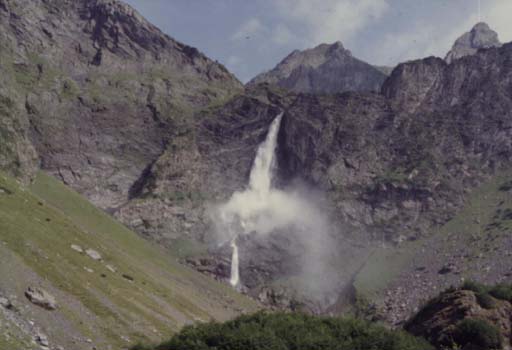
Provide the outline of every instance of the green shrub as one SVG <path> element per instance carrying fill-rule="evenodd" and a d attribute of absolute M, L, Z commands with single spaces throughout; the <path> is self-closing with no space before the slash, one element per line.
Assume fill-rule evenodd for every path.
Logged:
<path fill-rule="evenodd" d="M 488 293 L 475 293 L 477 301 L 481 307 L 487 309 L 491 309 L 495 307 L 496 305 L 495 301 L 494 300 Z"/>
<path fill-rule="evenodd" d="M 427 342 L 400 331 L 392 331 L 378 325 L 361 320 L 350 318 L 335 318 L 311 316 L 298 313 L 277 313 L 273 314 L 261 312 L 250 316 L 242 316 L 234 320 L 222 324 L 213 322 L 186 327 L 168 342 L 156 347 L 155 350 L 263 350 L 360 350 L 429 350 L 434 349 Z"/>
<path fill-rule="evenodd" d="M 477 282 L 471 281 L 466 281 L 461 287 L 462 290 L 469 290 L 475 292 L 479 302 L 482 307 L 486 307 L 481 303 L 482 300 L 484 304 L 489 304 L 490 296 L 494 297 L 494 298 L 507 301 L 512 302 L 512 285 L 508 284 L 499 284 L 491 287 Z"/>
<path fill-rule="evenodd" d="M 484 294 L 488 293 L 490 288 L 487 286 L 481 283 L 469 280 L 464 282 L 464 283 L 461 287 L 462 290 L 467 290 L 472 291 L 478 294 Z"/>
<path fill-rule="evenodd" d="M 499 284 L 495 286 L 489 291 L 489 295 L 490 294 L 497 299 L 504 300 L 511 302 L 512 302 L 512 285 L 508 284 Z"/>
<path fill-rule="evenodd" d="M 465 319 L 457 324 L 453 337 L 456 344 L 464 349 L 467 346 L 471 346 L 471 348 L 475 348 L 483 350 L 502 349 L 502 337 L 497 327 L 490 324 L 487 321 L 479 319 Z"/>

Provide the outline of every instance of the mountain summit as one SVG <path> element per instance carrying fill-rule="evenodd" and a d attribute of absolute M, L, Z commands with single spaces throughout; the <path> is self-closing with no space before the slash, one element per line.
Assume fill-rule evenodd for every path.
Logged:
<path fill-rule="evenodd" d="M 332 44 L 321 44 L 314 48 L 301 51 L 295 50 L 283 60 L 273 69 L 257 76 L 249 82 L 248 86 L 266 82 L 270 84 L 275 85 L 297 92 L 320 93 L 332 93 L 346 91 L 378 90 L 387 76 L 376 68 L 365 62 L 353 57 L 350 51 L 344 48 L 341 42 L 336 42 Z"/>
<path fill-rule="evenodd" d="M 490 28 L 488 24 L 481 22 L 475 25 L 472 29 L 461 36 L 456 40 L 452 48 L 445 57 L 445 60 L 449 63 L 456 59 L 466 56 L 475 54 L 480 49 L 484 48 L 497 47 L 502 46 L 498 38 L 498 34 Z"/>

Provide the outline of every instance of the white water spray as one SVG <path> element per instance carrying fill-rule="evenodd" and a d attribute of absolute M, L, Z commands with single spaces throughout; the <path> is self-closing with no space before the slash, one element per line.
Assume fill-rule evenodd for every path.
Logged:
<path fill-rule="evenodd" d="M 232 253 L 231 270 L 230 284 L 235 288 L 239 286 L 239 263 L 238 248 L 236 242 L 236 237 L 235 236 L 231 242 Z"/>
<path fill-rule="evenodd" d="M 300 253 L 303 261 L 299 262 L 302 275 L 302 281 L 307 288 L 314 288 L 309 293 L 314 296 L 322 295 L 325 289 L 325 279 L 329 279 L 325 271 L 328 249 L 332 249 L 332 245 L 329 240 L 327 219 L 315 206 L 313 198 L 305 197 L 303 193 L 292 191 L 285 191 L 271 187 L 276 164 L 275 155 L 278 135 L 282 117 L 282 112 L 272 122 L 265 140 L 258 148 L 250 174 L 249 184 L 246 190 L 233 193 L 229 201 L 216 207 L 213 218 L 215 223 L 220 242 L 224 243 L 229 242 L 232 249 L 230 284 L 236 288 L 240 288 L 243 282 L 240 275 L 240 264 L 239 237 L 248 234 L 266 235 L 275 232 L 285 232 L 293 234 L 303 248 Z M 332 283 L 336 279 L 331 278 L 328 282 Z"/>
<path fill-rule="evenodd" d="M 277 144 L 277 137 L 283 113 L 281 113 L 272 122 L 265 140 L 259 147 L 250 173 L 249 188 L 243 192 L 235 192 L 229 202 L 220 207 L 220 217 L 224 227 L 231 241 L 232 254 L 230 283 L 233 287 L 237 287 L 240 283 L 239 270 L 239 258 L 238 247 L 236 242 L 237 238 L 240 234 L 245 234 L 259 230 L 255 229 L 259 226 L 258 218 L 262 213 L 268 210 L 268 203 L 272 180 L 272 174 L 274 166 L 274 157 Z"/>
<path fill-rule="evenodd" d="M 281 113 L 272 122 L 265 140 L 258 149 L 250 175 L 249 191 L 253 191 L 263 197 L 268 195 L 270 191 L 274 165 L 275 167 L 274 157 L 277 144 L 277 137 L 283 113 Z"/>

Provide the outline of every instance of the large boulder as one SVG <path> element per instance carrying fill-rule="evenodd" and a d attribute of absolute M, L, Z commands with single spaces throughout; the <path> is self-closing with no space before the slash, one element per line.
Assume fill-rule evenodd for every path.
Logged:
<path fill-rule="evenodd" d="M 30 302 L 43 308 L 49 310 L 53 310 L 57 309 L 57 303 L 55 297 L 45 290 L 39 287 L 34 287 L 30 286 L 25 292 L 25 295 Z"/>

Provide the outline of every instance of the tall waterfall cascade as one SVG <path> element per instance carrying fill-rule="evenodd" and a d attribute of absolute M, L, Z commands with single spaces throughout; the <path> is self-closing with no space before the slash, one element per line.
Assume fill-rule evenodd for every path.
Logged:
<path fill-rule="evenodd" d="M 234 287 L 238 287 L 240 283 L 239 264 L 239 252 L 237 244 L 237 240 L 238 236 L 252 232 L 256 232 L 261 233 L 272 228 L 270 227 L 266 228 L 263 216 L 272 212 L 272 184 L 273 174 L 275 167 L 275 152 L 277 145 L 277 138 L 283 114 L 282 112 L 275 118 L 271 124 L 265 140 L 259 147 L 256 154 L 250 174 L 249 184 L 247 189 L 242 192 L 235 192 L 232 196 L 229 201 L 220 207 L 220 218 L 231 242 L 230 245 L 232 249 L 231 270 L 230 284 Z"/>
<path fill-rule="evenodd" d="M 245 263 L 258 265 L 260 259 L 265 258 L 244 248 L 243 242 L 247 242 L 243 237 L 250 235 L 251 239 L 267 237 L 275 242 L 285 242 L 277 236 L 285 233 L 292 242 L 293 246 L 280 246 L 284 253 L 283 259 L 293 257 L 296 267 L 293 272 L 294 286 L 319 302 L 329 304 L 337 298 L 337 278 L 333 278 L 340 270 L 330 264 L 331 258 L 336 250 L 329 232 L 329 222 L 318 206 L 318 202 L 314 194 L 296 186 L 288 186 L 284 189 L 273 187 L 273 179 L 277 165 L 276 157 L 277 141 L 283 115 L 282 112 L 272 121 L 264 141 L 259 145 L 253 162 L 247 187 L 242 191 L 234 192 L 228 201 L 215 207 L 214 216 L 218 241 L 222 245 L 228 243 L 231 248 L 231 275 L 229 281 L 234 288 L 241 289 L 244 285 L 242 269 Z M 262 260 L 263 264 L 268 263 Z"/>
<path fill-rule="evenodd" d="M 232 253 L 231 268 L 230 284 L 234 287 L 238 287 L 240 278 L 239 271 L 239 264 L 238 247 L 236 243 L 236 237 L 237 239 L 236 235 L 231 242 Z"/>

